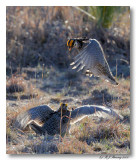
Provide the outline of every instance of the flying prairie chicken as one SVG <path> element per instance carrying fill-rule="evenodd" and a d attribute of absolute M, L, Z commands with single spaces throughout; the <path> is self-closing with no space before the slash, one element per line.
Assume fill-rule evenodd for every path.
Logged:
<path fill-rule="evenodd" d="M 86 75 L 91 76 L 92 76 L 92 73 L 95 76 L 101 77 L 102 79 L 110 81 L 113 84 L 118 85 L 118 84 L 113 76 L 111 72 L 107 61 L 105 57 L 104 52 L 101 45 L 100 44 L 96 39 L 78 38 L 72 38 L 74 39 L 70 39 L 67 41 L 67 45 L 69 48 L 69 52 L 74 46 L 77 50 L 78 49 L 79 54 L 78 55 L 74 57 L 74 61 L 70 64 L 74 67 L 71 69 L 75 69 L 78 71 L 85 69 L 86 71 Z"/>

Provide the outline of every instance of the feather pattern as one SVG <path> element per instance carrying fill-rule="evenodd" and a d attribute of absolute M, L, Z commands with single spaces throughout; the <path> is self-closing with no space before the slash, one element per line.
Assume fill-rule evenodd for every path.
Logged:
<path fill-rule="evenodd" d="M 66 108 L 63 109 L 63 110 L 60 108 L 56 111 L 53 110 L 49 107 L 45 105 L 42 106 L 34 107 L 23 113 L 18 115 L 16 121 L 14 125 L 15 127 L 20 129 L 25 130 L 28 126 L 36 132 L 36 133 L 41 134 L 46 134 L 46 133 L 50 135 L 60 134 L 60 130 L 62 135 L 64 136 L 67 131 L 70 127 L 70 124 L 76 123 L 76 122 L 81 120 L 82 119 L 87 116 L 98 115 L 99 112 L 102 117 L 105 117 L 105 114 L 115 117 L 119 119 L 122 119 L 122 116 L 118 114 L 113 110 L 109 108 L 102 106 L 90 105 L 86 106 L 82 106 L 71 111 L 70 111 Z"/>
<path fill-rule="evenodd" d="M 98 115 L 98 113 L 99 113 L 101 117 L 105 117 L 105 114 L 102 113 L 106 113 L 106 114 L 117 118 L 118 119 L 123 119 L 123 117 L 110 108 L 105 107 L 103 106 L 93 105 L 89 106 L 91 105 L 85 105 L 87 106 L 82 106 L 78 108 L 77 108 L 71 112 L 71 119 L 70 123 L 72 124 L 75 123 L 80 120 L 86 117 L 87 116 Z"/>
<path fill-rule="evenodd" d="M 88 44 L 80 50 L 78 55 L 74 57 L 74 61 L 70 64 L 73 66 L 72 69 L 79 69 L 76 71 L 79 71 L 85 68 L 89 70 L 96 76 L 98 76 L 109 81 L 114 84 L 118 84 L 115 80 L 110 70 L 110 68 L 104 54 L 104 52 L 100 44 L 97 40 L 93 39 L 90 39 Z"/>

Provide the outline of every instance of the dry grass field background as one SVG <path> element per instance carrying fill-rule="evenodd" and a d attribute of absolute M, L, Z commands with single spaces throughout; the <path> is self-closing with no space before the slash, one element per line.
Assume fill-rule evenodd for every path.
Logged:
<path fill-rule="evenodd" d="M 7 123 L 7 154 L 14 154 L 74 154 L 130 154 L 130 35 L 130 12 L 128 7 L 123 7 L 112 15 L 112 21 L 99 19 L 98 14 L 101 8 L 82 7 L 80 8 L 97 18 L 94 20 L 90 18 L 90 17 L 78 9 L 73 7 L 7 7 L 6 22 L 6 43 L 7 47 L 6 62 L 6 83 Z M 113 118 L 88 117 L 70 127 L 70 133 L 60 139 L 59 135 L 51 136 L 48 135 L 44 136 L 37 135 L 32 131 L 27 131 L 15 130 L 13 126 L 16 116 L 20 113 L 31 108 L 45 103 L 55 110 L 58 109 L 60 102 L 68 103 L 68 109 L 76 108 L 83 105 L 90 104 L 103 105 L 117 110 L 120 114 L 124 116 L 124 119 L 121 123 Z M 86 77 L 82 72 L 78 73 L 70 68 L 70 62 L 72 62 L 72 58 L 78 53 L 74 49 L 70 54 L 66 45 L 67 39 L 73 37 L 85 37 L 97 39 L 101 44 L 105 52 L 106 57 L 112 72 L 119 83 L 118 87 L 111 84 L 96 77 Z"/>

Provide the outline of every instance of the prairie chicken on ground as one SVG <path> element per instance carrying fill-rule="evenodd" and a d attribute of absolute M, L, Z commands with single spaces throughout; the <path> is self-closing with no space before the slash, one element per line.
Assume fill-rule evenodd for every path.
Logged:
<path fill-rule="evenodd" d="M 55 111 L 50 108 L 49 106 L 45 105 L 32 108 L 17 116 L 14 126 L 22 130 L 25 130 L 28 126 L 36 132 L 36 133 L 45 135 L 46 133 L 50 135 L 61 134 L 61 136 L 64 136 L 66 132 L 70 129 L 70 125 L 75 123 L 78 121 L 79 121 L 87 116 L 90 116 L 96 114 L 96 116 L 98 112 L 101 113 L 100 116 L 105 117 L 105 113 L 111 116 L 115 117 L 119 119 L 122 119 L 122 116 L 118 114 L 113 110 L 105 107 L 103 106 L 97 106 L 93 105 L 89 106 L 83 106 L 75 109 L 71 111 L 67 109 L 67 104 L 61 104 L 59 109 Z"/>
<path fill-rule="evenodd" d="M 28 110 L 23 113 L 18 115 L 15 122 L 14 126 L 22 130 L 27 130 L 28 128 L 28 127 L 32 129 L 38 134 L 46 134 L 46 133 L 50 135 L 60 134 L 60 125 L 61 127 L 61 135 L 64 135 L 66 131 L 68 122 L 69 120 L 70 111 L 68 110 L 67 109 L 67 104 L 63 104 L 62 102 L 59 109 L 55 111 L 50 108 L 49 106 L 45 105 L 35 107 Z"/>
<path fill-rule="evenodd" d="M 101 45 L 100 44 L 96 39 L 77 38 L 76 38 L 72 39 L 69 39 L 67 42 L 67 46 L 69 47 L 69 51 L 70 50 L 74 47 L 78 49 L 79 54 L 75 57 L 74 58 L 74 62 L 70 64 L 74 67 L 71 69 L 77 69 L 77 71 L 79 71 L 85 69 L 86 71 L 86 75 L 91 76 L 93 74 L 111 82 L 112 83 L 116 85 L 118 85 L 118 84 L 113 76 L 111 72 L 107 61 L 105 57 L 104 52 Z"/>

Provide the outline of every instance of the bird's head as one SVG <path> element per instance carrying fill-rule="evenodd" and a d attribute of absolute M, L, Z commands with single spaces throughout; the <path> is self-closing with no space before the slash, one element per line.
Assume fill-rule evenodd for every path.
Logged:
<path fill-rule="evenodd" d="M 67 106 L 67 104 L 65 103 L 60 103 L 60 106 L 59 111 L 63 113 L 66 113 L 68 111 Z"/>
<path fill-rule="evenodd" d="M 74 39 L 68 39 L 67 44 L 67 45 L 69 49 L 70 52 L 73 47 L 74 47 L 75 41 Z"/>
<path fill-rule="evenodd" d="M 67 109 L 67 105 L 68 107 L 67 103 L 60 103 L 60 107 L 65 108 Z"/>
<path fill-rule="evenodd" d="M 70 52 L 72 48 L 75 47 L 77 49 L 81 48 L 82 47 L 82 43 L 83 43 L 82 39 L 75 38 L 73 39 L 68 39 L 67 44 L 68 48 L 69 46 L 69 50 Z"/>
<path fill-rule="evenodd" d="M 69 46 L 69 50 L 70 52 L 72 48 L 75 47 L 76 49 L 80 49 L 82 46 L 84 41 L 89 40 L 88 38 L 74 38 L 72 39 L 68 39 L 67 44 L 68 48 Z"/>

